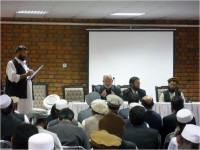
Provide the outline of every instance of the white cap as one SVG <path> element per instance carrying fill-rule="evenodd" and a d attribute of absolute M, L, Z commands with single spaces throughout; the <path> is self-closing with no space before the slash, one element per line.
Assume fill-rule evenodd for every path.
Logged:
<path fill-rule="evenodd" d="M 181 132 L 182 137 L 188 141 L 192 142 L 193 143 L 200 144 L 200 127 L 196 125 L 190 124 L 186 124 L 185 129 L 184 127 L 182 134 Z"/>
<path fill-rule="evenodd" d="M 45 133 L 37 133 L 39 134 L 35 134 L 30 137 L 28 141 L 28 149 L 31 150 L 42 149 L 49 150 L 53 150 L 54 148 L 54 143 L 53 136 L 49 134 Z"/>
<path fill-rule="evenodd" d="M 59 96 L 55 94 L 52 94 L 48 96 L 43 100 L 43 104 L 46 109 L 50 110 L 52 107 L 56 102 L 56 101 L 60 100 L 60 97 Z"/>
<path fill-rule="evenodd" d="M 91 106 L 92 110 L 96 112 L 97 113 L 102 114 L 106 114 L 108 111 L 108 107 L 106 102 L 104 101 L 106 100 L 97 99 L 93 101 L 92 100 Z"/>
<path fill-rule="evenodd" d="M 109 94 L 111 95 L 106 96 L 107 101 L 108 103 L 107 104 L 112 107 L 119 107 L 123 104 L 124 100 L 123 102 L 122 98 L 118 97 L 120 96 Z"/>
<path fill-rule="evenodd" d="M 8 95 L 4 94 L 5 95 L 1 95 L 0 98 L 0 108 L 3 109 L 7 108 L 11 103 L 12 101 L 10 97 Z"/>
<path fill-rule="evenodd" d="M 130 109 L 136 106 L 138 106 L 145 107 L 139 103 L 133 102 L 129 104 Z"/>
<path fill-rule="evenodd" d="M 60 100 L 56 101 L 56 109 L 58 110 L 62 110 L 64 108 L 68 108 L 68 106 L 67 101 L 62 99 L 63 100 Z"/>
<path fill-rule="evenodd" d="M 13 104 L 14 102 L 15 104 L 19 102 L 19 98 L 15 96 L 13 96 L 9 97 L 13 100 Z"/>
<path fill-rule="evenodd" d="M 192 112 L 190 110 L 186 109 L 182 109 L 178 111 L 176 115 L 178 122 L 182 123 L 186 123 L 190 122 L 193 118 Z"/>

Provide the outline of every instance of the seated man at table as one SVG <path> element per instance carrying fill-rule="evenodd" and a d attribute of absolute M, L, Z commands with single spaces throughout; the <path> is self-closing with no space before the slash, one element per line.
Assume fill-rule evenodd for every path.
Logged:
<path fill-rule="evenodd" d="M 134 100 L 130 102 L 137 102 L 141 101 L 142 97 L 146 96 L 146 91 L 142 89 L 140 89 L 140 79 L 137 77 L 131 77 L 129 81 L 130 86 L 131 87 L 123 91 L 123 99 L 124 101 L 128 101 L 128 99 Z M 136 96 L 139 96 L 139 99 L 133 99 L 135 98 L 132 98 Z"/>
<path fill-rule="evenodd" d="M 85 110 L 80 111 L 78 114 L 78 120 L 77 118 L 78 122 L 82 123 L 83 120 L 92 116 L 93 115 L 92 112 L 91 104 L 94 100 L 99 99 L 101 99 L 101 97 L 99 93 L 95 92 L 92 92 L 88 94 L 86 98 L 86 103 L 88 104 L 89 108 Z"/>
<path fill-rule="evenodd" d="M 99 87 L 99 88 L 97 92 L 101 95 L 101 99 L 102 99 L 106 100 L 106 96 L 110 94 L 113 94 L 121 97 L 121 91 L 119 87 L 112 84 L 113 83 L 113 79 L 111 75 L 109 74 L 107 74 L 103 76 L 103 85 Z"/>
<path fill-rule="evenodd" d="M 184 95 L 183 94 L 178 88 L 178 82 L 181 80 L 177 77 L 173 77 L 169 79 L 168 80 L 168 90 L 162 93 L 161 94 L 159 100 L 159 102 L 170 102 L 174 96 L 181 96 L 184 101 L 185 101 Z"/>

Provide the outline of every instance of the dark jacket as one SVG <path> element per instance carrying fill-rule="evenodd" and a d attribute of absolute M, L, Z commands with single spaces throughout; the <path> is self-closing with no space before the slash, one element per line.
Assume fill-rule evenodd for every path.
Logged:
<path fill-rule="evenodd" d="M 11 138 L 15 132 L 18 126 L 21 122 L 21 121 L 12 114 L 6 115 L 2 115 L 4 114 L 0 113 L 1 117 L 0 115 L 1 119 L 1 140 L 6 140 L 11 141 Z"/>
<path fill-rule="evenodd" d="M 159 114 L 156 112 L 152 110 L 147 110 L 145 113 L 145 122 L 148 123 L 149 127 L 157 130 L 158 131 L 161 129 L 162 125 L 162 119 L 160 115 L 161 114 Z"/>
<path fill-rule="evenodd" d="M 123 91 L 123 99 L 124 101 L 128 101 L 129 103 L 133 102 L 137 102 L 141 101 L 142 97 L 146 96 L 146 91 L 142 89 L 140 89 L 138 90 L 138 94 L 135 94 L 133 92 L 131 88 L 129 88 Z M 137 95 L 139 96 L 139 98 L 135 98 L 136 96 Z"/>
<path fill-rule="evenodd" d="M 119 87 L 114 85 L 112 85 L 110 90 L 107 91 L 107 95 L 111 94 L 111 92 L 112 90 L 115 94 L 116 95 L 121 97 L 121 91 Z M 101 86 L 100 86 L 99 90 L 97 92 L 101 95 L 101 93 L 107 88 L 103 85 Z M 106 99 L 106 97 L 101 96 L 101 99 L 107 100 Z"/>
<path fill-rule="evenodd" d="M 130 141 L 136 144 L 139 150 L 140 149 L 158 149 L 159 147 L 159 139 L 158 141 L 159 134 L 157 130 L 145 127 L 146 126 L 132 126 L 128 128 L 125 131 L 123 139 L 129 141 Z"/>

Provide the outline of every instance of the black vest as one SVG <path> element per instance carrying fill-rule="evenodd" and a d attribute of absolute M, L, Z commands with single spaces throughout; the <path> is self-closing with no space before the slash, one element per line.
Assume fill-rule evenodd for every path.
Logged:
<path fill-rule="evenodd" d="M 20 98 L 27 98 L 27 82 L 26 78 L 19 80 L 19 82 L 18 83 L 12 82 L 8 79 L 8 76 L 6 76 L 6 86 L 5 93 L 10 96 L 16 96 Z M 16 73 L 20 75 L 23 74 L 27 73 L 26 72 L 26 71 L 20 63 L 18 63 L 16 59 L 13 59 L 12 61 L 15 67 L 17 72 Z"/>
<path fill-rule="evenodd" d="M 14 116 L 23 122 L 25 122 L 24 115 L 25 114 L 19 114 L 15 112 L 14 111 Z"/>
<path fill-rule="evenodd" d="M 167 102 L 171 102 L 170 93 L 169 95 L 169 90 L 168 90 L 164 92 L 163 91 L 164 97 L 164 101 Z M 179 91 L 175 91 L 175 96 L 181 96 L 181 92 Z"/>

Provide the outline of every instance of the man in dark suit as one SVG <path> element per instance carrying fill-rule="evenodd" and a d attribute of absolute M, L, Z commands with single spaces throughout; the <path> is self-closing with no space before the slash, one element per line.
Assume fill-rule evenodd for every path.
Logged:
<path fill-rule="evenodd" d="M 153 110 L 152 109 L 153 105 L 154 106 L 153 98 L 149 96 L 145 96 L 143 97 L 141 102 L 144 107 L 145 107 L 147 111 L 145 113 L 145 122 L 148 123 L 149 127 L 157 130 L 158 132 L 161 129 L 162 125 L 162 119 L 160 115 L 161 114 L 159 114 Z"/>
<path fill-rule="evenodd" d="M 166 135 L 172 132 L 174 132 L 175 129 L 177 125 L 177 120 L 176 116 L 177 112 L 183 108 L 184 108 L 184 101 L 181 96 L 174 96 L 171 101 L 171 106 L 172 114 L 169 115 L 164 117 L 163 120 L 163 125 L 160 132 L 161 134 L 162 141 L 162 145 L 163 145 Z"/>
<path fill-rule="evenodd" d="M 106 96 L 110 94 L 113 94 L 121 97 L 121 91 L 119 87 L 112 84 L 113 83 L 113 79 L 111 75 L 109 74 L 107 74 L 103 76 L 103 85 L 99 87 L 99 88 L 97 92 L 101 95 L 101 99 L 102 99 L 106 100 Z"/>
<path fill-rule="evenodd" d="M 149 128 L 143 125 L 145 120 L 145 108 L 140 106 L 136 106 L 132 108 L 131 109 L 129 113 L 129 118 L 132 125 L 128 128 L 126 128 L 123 139 L 129 141 L 130 141 L 136 144 L 139 150 L 140 149 L 158 149 L 159 147 L 159 134 L 157 130 Z"/>
<path fill-rule="evenodd" d="M 146 96 L 146 91 L 142 89 L 140 89 L 140 79 L 137 77 L 131 77 L 129 81 L 130 86 L 131 87 L 123 91 L 123 99 L 124 101 L 128 101 L 130 99 L 135 100 L 130 102 L 139 102 L 140 99 L 141 102 L 142 97 Z M 136 97 L 138 94 L 139 98 L 139 99 L 136 99 L 132 97 Z"/>

